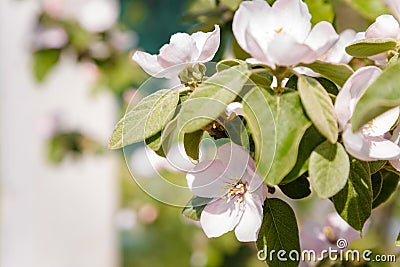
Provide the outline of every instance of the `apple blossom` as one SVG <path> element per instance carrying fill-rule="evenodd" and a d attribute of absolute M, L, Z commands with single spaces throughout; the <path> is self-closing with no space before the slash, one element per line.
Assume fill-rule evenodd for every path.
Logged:
<path fill-rule="evenodd" d="M 135 52 L 132 58 L 135 61 L 150 75 L 159 78 L 173 78 L 177 76 L 179 72 L 185 68 L 187 64 L 193 63 L 208 62 L 213 58 L 219 47 L 220 39 L 220 28 L 216 24 L 213 32 L 197 32 L 190 35 L 186 33 L 177 33 L 171 36 L 169 44 L 166 44 L 160 48 L 158 55 L 152 55 L 144 52 L 138 51 Z"/>
<path fill-rule="evenodd" d="M 329 214 L 324 224 L 312 221 L 307 222 L 301 227 L 300 234 L 301 246 L 302 250 L 313 250 L 319 256 L 323 250 L 329 250 L 329 248 L 337 250 L 344 249 L 337 246 L 338 239 L 345 239 L 349 243 L 354 240 L 360 238 L 360 233 L 352 228 L 349 224 L 340 217 L 340 215 L 335 212 Z M 363 230 L 364 231 L 368 228 L 368 222 Z"/>
<path fill-rule="evenodd" d="M 248 59 L 249 63 L 263 63 L 273 67 L 278 65 L 285 66 L 294 65 L 300 63 L 310 63 L 314 61 L 329 50 L 339 37 L 330 23 L 324 21 L 319 23 L 311 30 L 311 16 L 305 3 L 300 0 L 277 0 L 271 7 L 266 1 L 260 0 L 242 2 L 234 17 L 232 27 L 236 39 L 240 46 L 254 58 Z"/>
<path fill-rule="evenodd" d="M 365 32 L 359 33 L 359 39 L 387 38 L 398 40 L 400 37 L 400 26 L 398 21 L 391 15 L 384 14 L 378 17 L 373 24 L 371 24 Z M 385 65 L 387 62 L 387 53 L 385 52 L 377 55 L 371 56 L 369 58 L 375 61 L 376 64 L 381 65 Z"/>
<path fill-rule="evenodd" d="M 238 240 L 244 242 L 256 241 L 263 217 L 263 211 L 262 206 L 266 196 L 267 191 L 266 186 L 258 175 L 255 170 L 255 164 L 253 160 L 245 149 L 233 143 L 228 143 L 218 148 L 217 152 L 219 159 L 211 161 L 203 161 L 196 165 L 186 176 L 189 187 L 193 194 L 199 196 L 213 199 L 203 210 L 200 220 L 201 226 L 205 233 L 209 237 L 216 237 L 235 229 L 235 234 Z"/>
<path fill-rule="evenodd" d="M 382 71 L 378 68 L 373 66 L 359 68 L 347 81 L 337 96 L 335 104 L 335 110 L 340 128 L 343 132 L 343 141 L 347 151 L 353 156 L 361 160 L 369 161 L 378 160 L 400 159 L 400 147 L 392 141 L 387 139 L 387 134 L 399 117 L 399 108 L 397 107 L 390 110 L 379 116 L 368 123 L 355 133 L 352 132 L 351 119 L 355 106 L 369 85 L 375 81 Z"/>

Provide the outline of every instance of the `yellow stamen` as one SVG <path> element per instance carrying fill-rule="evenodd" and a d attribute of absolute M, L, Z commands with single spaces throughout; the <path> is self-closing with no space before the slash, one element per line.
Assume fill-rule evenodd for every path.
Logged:
<path fill-rule="evenodd" d="M 234 182 L 229 184 L 228 186 L 224 187 L 225 190 L 228 189 L 228 191 L 225 196 L 220 197 L 223 199 L 227 199 L 227 203 L 229 203 L 231 200 L 236 198 L 235 202 L 233 203 L 238 204 L 244 201 L 244 194 L 246 194 L 247 190 L 247 183 L 243 183 L 240 179 L 238 182 L 238 179 L 228 179 L 227 178 L 228 182 L 232 181 L 236 181 Z"/>
<path fill-rule="evenodd" d="M 337 242 L 337 238 L 332 228 L 328 226 L 327 226 L 323 228 L 323 231 L 325 235 L 330 243 L 335 244 Z"/>

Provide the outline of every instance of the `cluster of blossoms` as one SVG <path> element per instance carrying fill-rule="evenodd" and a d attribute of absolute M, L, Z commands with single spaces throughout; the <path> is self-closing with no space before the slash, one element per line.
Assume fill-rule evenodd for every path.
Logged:
<path fill-rule="evenodd" d="M 364 33 L 357 33 L 352 30 L 347 30 L 338 35 L 330 23 L 323 21 L 312 27 L 310 14 L 307 6 L 302 0 L 277 0 L 271 7 L 265 0 L 243 1 L 234 15 L 232 27 L 233 33 L 238 43 L 251 57 L 245 60 L 250 64 L 266 66 L 276 74 L 280 68 L 291 69 L 294 74 L 302 73 L 311 76 L 320 76 L 304 65 L 319 61 L 341 64 L 347 64 L 352 58 L 344 49 L 354 41 L 375 38 L 387 38 L 398 42 L 400 35 L 400 24 L 392 15 L 381 15 Z M 195 196 L 211 199 L 202 211 L 200 219 L 201 226 L 208 237 L 216 237 L 234 229 L 238 241 L 256 241 L 263 221 L 263 204 L 267 196 L 268 187 L 257 172 L 256 164 L 249 151 L 236 144 L 230 142 L 218 148 L 218 159 L 199 162 L 186 176 L 189 188 Z M 400 111 L 399 107 L 389 110 L 354 132 L 351 125 L 353 113 L 357 104 L 367 89 L 380 75 L 382 70 L 375 66 L 367 66 L 359 69 L 353 73 L 339 90 L 334 105 L 334 110 L 342 136 L 343 144 L 350 155 L 362 161 L 388 160 L 394 168 L 400 171 L 400 125 L 398 121 Z M 210 61 L 215 55 L 220 45 L 220 27 L 216 25 L 214 31 L 206 33 L 198 32 L 192 34 L 178 33 L 172 36 L 169 43 L 161 48 L 158 55 L 137 51 L 132 58 L 149 74 L 158 78 L 177 78 L 180 73 L 189 66 Z M 228 105 L 226 112 L 229 118 L 234 112 L 236 116 L 245 117 L 241 103 L 235 102 Z M 388 52 L 369 57 L 378 65 L 388 64 Z M 400 1 L 388 1 L 396 16 L 400 20 Z M 333 235 L 324 234 L 318 241 L 323 243 Z M 337 233 L 347 235 L 348 227 L 345 230 Z M 279 87 L 283 85 L 275 83 L 271 86 Z M 339 219 L 330 217 L 334 221 Z M 351 234 L 353 240 L 354 229 Z"/>

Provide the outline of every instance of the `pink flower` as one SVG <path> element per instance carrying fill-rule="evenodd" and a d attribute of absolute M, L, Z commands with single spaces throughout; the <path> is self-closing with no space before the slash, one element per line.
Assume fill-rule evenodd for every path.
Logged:
<path fill-rule="evenodd" d="M 376 19 L 374 23 L 369 26 L 365 33 L 360 33 L 361 39 L 384 38 L 390 38 L 396 40 L 400 38 L 400 26 L 398 21 L 391 15 L 381 15 Z M 369 57 L 370 59 L 375 61 L 376 64 L 381 65 L 385 65 L 387 62 L 387 53 L 380 53 L 380 54 Z"/>
<path fill-rule="evenodd" d="M 197 32 L 190 35 L 183 33 L 177 33 L 171 36 L 170 43 L 163 46 L 161 48 L 158 55 L 152 55 L 144 52 L 138 51 L 135 52 L 132 58 L 135 61 L 150 75 L 159 78 L 174 78 L 181 70 L 185 68 L 186 64 L 192 63 L 207 62 L 213 58 L 219 47 L 220 39 L 220 29 L 218 25 L 215 25 L 215 31 L 206 33 L 202 32 Z"/>
<path fill-rule="evenodd" d="M 276 65 L 288 66 L 300 63 L 311 63 L 328 51 L 338 38 L 338 36 L 331 24 L 327 22 L 319 22 L 311 31 L 311 25 L 310 21 L 311 17 L 306 4 L 300 0 L 277 0 L 271 7 L 265 0 L 243 1 L 234 16 L 232 28 L 235 37 L 241 47 L 253 57 L 247 60 L 251 63 L 263 63 L 273 67 Z"/>
<path fill-rule="evenodd" d="M 300 236 L 301 246 L 302 250 L 311 250 L 315 251 L 316 255 L 319 256 L 323 250 L 329 250 L 329 248 L 336 250 L 341 250 L 346 248 L 341 243 L 338 248 L 338 240 L 343 239 L 348 243 L 360 237 L 359 232 L 355 230 L 335 212 L 329 214 L 324 224 L 322 224 L 312 221 L 306 222 L 301 228 L 300 232 Z M 368 228 L 368 223 L 364 227 L 364 231 Z"/>
<path fill-rule="evenodd" d="M 337 96 L 335 104 L 335 112 L 337 116 L 340 128 L 343 132 L 343 141 L 347 151 L 353 156 L 364 161 L 400 159 L 400 147 L 394 142 L 388 139 L 388 133 L 399 117 L 399 107 L 390 110 L 374 119 L 364 126 L 359 131 L 352 133 L 351 119 L 355 106 L 369 85 L 373 83 L 382 72 L 378 67 L 371 66 L 361 68 L 354 73 L 347 81 Z"/>
<path fill-rule="evenodd" d="M 266 186 L 258 175 L 255 170 L 255 163 L 246 150 L 239 146 L 233 143 L 228 143 L 218 148 L 218 155 L 219 159 L 211 161 L 204 161 L 195 166 L 186 176 L 189 187 L 193 194 L 198 196 L 214 199 L 204 208 L 200 220 L 201 226 L 205 233 L 209 237 L 217 237 L 235 229 L 235 234 L 238 240 L 242 242 L 256 241 L 263 217 L 263 211 L 262 206 L 266 196 Z"/>

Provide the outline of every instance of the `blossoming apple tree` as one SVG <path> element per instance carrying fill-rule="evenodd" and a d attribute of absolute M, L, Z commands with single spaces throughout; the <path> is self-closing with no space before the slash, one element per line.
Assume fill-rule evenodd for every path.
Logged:
<path fill-rule="evenodd" d="M 271 5 L 262 0 L 242 1 L 234 15 L 232 28 L 235 40 L 249 56 L 246 60 L 232 59 L 221 60 L 215 65 L 208 64 L 213 58 L 220 44 L 220 27 L 216 24 L 213 32 L 177 33 L 154 55 L 137 51 L 132 58 L 151 76 L 179 80 L 180 86 L 160 90 L 146 97 L 129 109 L 114 129 L 109 146 L 114 150 L 142 140 L 158 154 L 165 157 L 168 153 L 171 136 L 176 136 L 183 144 L 187 156 L 196 166 L 187 172 L 187 186 L 194 196 L 183 209 L 183 214 L 199 222 L 207 237 L 216 237 L 233 230 L 238 240 L 244 242 L 255 241 L 259 249 L 266 247 L 273 250 L 300 251 L 299 231 L 295 215 L 290 206 L 273 192 L 278 188 L 291 199 L 305 198 L 313 191 L 322 199 L 331 199 L 339 217 L 360 234 L 374 208 L 385 202 L 398 188 L 400 169 L 400 132 L 399 113 L 400 99 L 399 22 L 391 15 L 381 15 L 365 32 L 359 33 L 349 30 L 339 35 L 329 22 L 323 21 L 312 26 L 310 13 L 306 4 L 300 0 L 277 0 Z M 218 148 L 216 157 L 209 161 L 200 158 L 199 145 L 206 131 L 214 139 L 228 140 Z M 366 60 L 368 66 L 354 68 L 347 63 L 353 58 Z M 400 1 L 386 1 L 399 19 Z M 267 258 L 269 266 L 283 266 L 278 260 Z M 300 263 L 296 260 L 285 262 L 285 266 L 296 266 Z M 233 119 L 239 119 L 242 124 L 232 127 Z M 232 137 L 232 128 L 240 134 Z"/>

